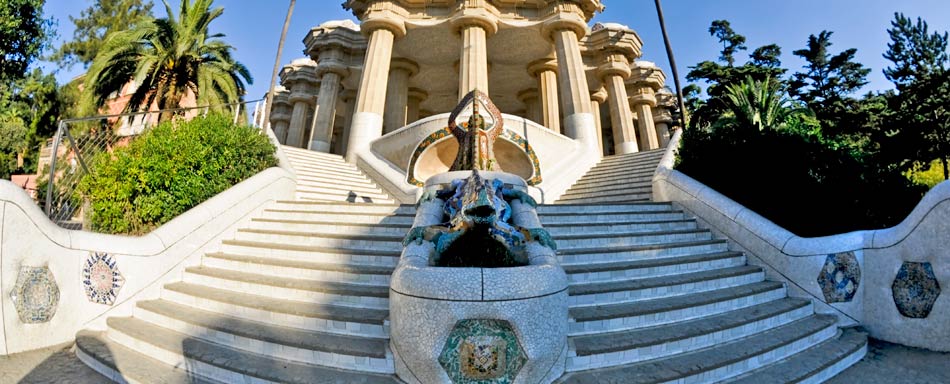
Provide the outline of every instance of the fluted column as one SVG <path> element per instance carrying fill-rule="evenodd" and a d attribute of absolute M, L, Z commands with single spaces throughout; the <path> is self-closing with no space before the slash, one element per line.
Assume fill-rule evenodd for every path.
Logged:
<path fill-rule="evenodd" d="M 614 149 L 616 154 L 622 154 L 633 153 L 639 150 L 634 129 L 634 121 L 632 112 L 630 108 L 624 80 L 630 76 L 631 72 L 626 58 L 619 54 L 607 55 L 607 61 L 598 68 L 598 73 L 606 87 L 611 117 L 612 134 L 614 141 Z"/>
<path fill-rule="evenodd" d="M 307 125 L 312 121 L 308 121 L 308 117 L 313 100 L 313 96 L 308 93 L 309 88 L 299 84 L 292 90 L 290 100 L 293 107 L 286 140 L 285 144 L 291 146 L 300 148 L 304 148 L 304 136 Z"/>
<path fill-rule="evenodd" d="M 414 63 L 408 60 L 402 59 L 396 59 L 391 62 L 386 98 L 386 105 L 384 119 L 383 134 L 387 134 L 400 128 L 407 124 L 407 114 L 409 82 L 411 76 L 418 72 L 418 66 Z"/>
<path fill-rule="evenodd" d="M 524 117 L 535 122 L 541 122 L 540 116 L 539 93 L 536 89 L 529 89 L 521 91 L 517 95 L 518 99 L 526 106 Z"/>
<path fill-rule="evenodd" d="M 350 134 L 352 119 L 354 113 L 355 107 L 356 92 L 352 90 L 346 90 L 341 93 L 340 98 L 341 102 L 344 104 L 343 113 L 343 123 L 342 125 L 343 129 L 340 137 L 337 141 L 340 143 L 338 153 L 345 156 L 347 153 L 347 148 Z"/>
<path fill-rule="evenodd" d="M 408 102 L 406 110 L 406 116 L 407 124 L 410 124 L 420 119 L 420 104 L 429 96 L 426 92 L 420 89 L 414 88 L 410 88 L 408 94 Z"/>
<path fill-rule="evenodd" d="M 281 86 L 275 93 L 273 100 L 273 105 L 270 117 L 271 122 L 274 133 L 279 143 L 285 144 L 290 122 L 291 116 L 289 101 L 289 92 Z"/>
<path fill-rule="evenodd" d="M 539 84 L 539 99 L 541 116 L 539 121 L 541 124 L 555 132 L 561 133 L 560 120 L 560 109 L 558 101 L 558 89 L 557 66 L 553 60 L 545 59 L 532 63 L 528 68 L 529 72 L 538 78 Z"/>
<path fill-rule="evenodd" d="M 643 87 L 638 90 L 639 93 L 632 95 L 631 100 L 638 117 L 637 121 L 638 131 L 640 135 L 642 150 L 651 150 L 659 148 L 659 145 L 653 118 L 652 107 L 656 105 L 656 101 L 653 89 L 648 87 Z"/>
<path fill-rule="evenodd" d="M 323 74 L 317 101 L 317 106 L 309 146 L 310 151 L 329 152 L 332 139 L 333 124 L 336 113 L 336 107 L 342 79 L 346 72 L 346 67 L 342 61 L 342 53 L 337 50 L 332 50 L 325 53 L 328 57 L 322 58 L 318 67 L 318 74 Z"/>
<path fill-rule="evenodd" d="M 480 14 L 464 14 L 452 20 L 452 24 L 459 32 L 462 40 L 459 67 L 459 100 L 469 92 L 476 89 L 489 95 L 488 82 L 487 38 L 497 31 L 497 25 L 490 17 Z"/>
<path fill-rule="evenodd" d="M 602 156 L 604 155 L 603 134 L 602 120 L 600 111 L 601 105 L 607 98 L 607 92 L 603 87 L 590 94 L 591 102 L 591 108 L 595 123 L 598 147 L 600 151 L 598 153 Z"/>
<path fill-rule="evenodd" d="M 667 108 L 656 108 L 653 117 L 655 123 L 656 131 L 660 147 L 665 148 L 668 144 L 671 138 L 670 125 L 673 122 L 672 115 Z"/>
<path fill-rule="evenodd" d="M 583 18 L 573 13 L 565 13 L 544 24 L 543 33 L 551 38 L 554 43 L 558 66 L 559 88 L 564 115 L 564 132 L 568 136 L 582 142 L 592 150 L 596 151 L 597 143 L 594 120 L 591 110 L 589 90 L 579 44 L 579 39 L 587 33 L 586 24 Z"/>
<path fill-rule="evenodd" d="M 347 161 L 355 162 L 357 153 L 368 149 L 369 143 L 382 135 L 383 117 L 385 112 L 386 92 L 385 86 L 380 86 L 388 83 L 389 70 L 393 47 L 394 39 L 405 35 L 405 26 L 400 22 L 388 17 L 369 15 L 361 25 L 361 32 L 368 36 L 368 42 L 358 94 L 347 147 Z"/>

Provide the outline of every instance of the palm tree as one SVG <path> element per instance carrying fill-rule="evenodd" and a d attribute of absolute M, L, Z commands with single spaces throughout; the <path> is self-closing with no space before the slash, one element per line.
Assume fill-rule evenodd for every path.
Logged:
<path fill-rule="evenodd" d="M 270 84 L 266 97 L 265 108 L 265 112 L 263 122 L 263 126 L 267 127 L 270 123 L 270 116 L 272 109 L 272 107 L 278 72 L 280 67 L 281 59 L 286 36 L 294 9 L 295 4 L 295 0 L 290 0 L 288 11 L 285 20 L 279 42 Z"/>
<path fill-rule="evenodd" d="M 727 86 L 725 96 L 727 101 L 726 105 L 729 111 L 730 122 L 741 128 L 748 127 L 753 128 L 759 131 L 777 130 L 783 127 L 788 117 L 796 111 L 787 95 L 781 89 L 779 84 L 768 77 L 762 81 L 757 81 L 748 76 L 745 81 Z"/>
<path fill-rule="evenodd" d="M 253 81 L 248 69 L 231 56 L 233 48 L 222 40 L 223 34 L 209 34 L 209 24 L 223 13 L 223 7 L 211 8 L 213 0 L 182 0 L 177 17 L 167 1 L 163 0 L 168 16 L 143 23 L 129 30 L 114 33 L 108 36 L 103 49 L 94 60 L 86 77 L 85 100 L 98 108 L 102 106 L 112 93 L 118 91 L 131 80 L 138 86 L 126 106 L 126 111 L 146 110 L 154 104 L 161 110 L 180 107 L 182 99 L 189 94 L 194 95 L 198 105 L 217 105 L 240 102 L 245 92 L 245 84 Z"/>

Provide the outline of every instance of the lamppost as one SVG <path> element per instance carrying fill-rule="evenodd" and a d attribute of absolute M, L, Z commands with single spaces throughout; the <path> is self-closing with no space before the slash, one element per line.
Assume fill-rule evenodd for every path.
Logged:
<path fill-rule="evenodd" d="M 686 127 L 686 111 L 679 76 L 667 30 L 661 5 L 661 0 L 655 0 L 655 4 L 660 25 L 665 45 L 668 58 L 670 64 L 676 90 L 680 112 L 680 121 L 682 129 Z"/>

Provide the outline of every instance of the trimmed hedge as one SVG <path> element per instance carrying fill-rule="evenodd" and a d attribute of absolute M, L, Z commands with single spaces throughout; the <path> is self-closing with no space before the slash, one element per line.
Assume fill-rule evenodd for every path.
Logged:
<path fill-rule="evenodd" d="M 131 141 L 127 146 L 114 148 L 111 152 L 103 152 L 93 159 L 91 167 L 93 171 L 82 178 L 77 191 L 90 203 L 86 216 L 90 229 L 99 232 L 118 234 L 144 234 L 171 220 L 184 212 L 236 184 L 278 163 L 275 154 L 275 148 L 261 131 L 253 127 L 234 125 L 228 117 L 220 115 L 211 115 L 186 121 L 164 122 Z"/>

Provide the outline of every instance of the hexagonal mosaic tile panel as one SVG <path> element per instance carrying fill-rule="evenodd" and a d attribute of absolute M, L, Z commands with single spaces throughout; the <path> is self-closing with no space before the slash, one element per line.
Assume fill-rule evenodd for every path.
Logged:
<path fill-rule="evenodd" d="M 21 266 L 19 271 L 15 285 L 11 293 L 11 298 L 15 306 L 20 320 L 24 323 L 31 324 L 48 322 L 55 314 L 58 304 L 60 292 L 51 271 L 46 267 L 37 267 Z"/>
<path fill-rule="evenodd" d="M 896 307 L 903 316 L 911 318 L 926 318 L 930 313 L 940 293 L 940 286 L 934 274 L 931 262 L 904 262 L 898 272 L 892 285 L 892 294 Z"/>
<path fill-rule="evenodd" d="M 858 261 L 853 252 L 845 252 L 847 253 L 829 254 L 827 257 L 824 265 L 817 278 L 817 283 L 821 287 L 826 303 L 850 302 L 853 298 L 859 286 L 861 277 L 861 271 Z"/>
<path fill-rule="evenodd" d="M 445 343 L 439 358 L 440 363 L 454 384 L 511 384 L 528 359 L 509 322 L 495 319 L 466 319 L 458 321 Z"/>
<path fill-rule="evenodd" d="M 125 281 L 118 269 L 116 260 L 107 253 L 91 252 L 89 256 L 83 265 L 82 276 L 82 281 L 87 298 L 92 302 L 107 305 L 112 305 Z"/>

